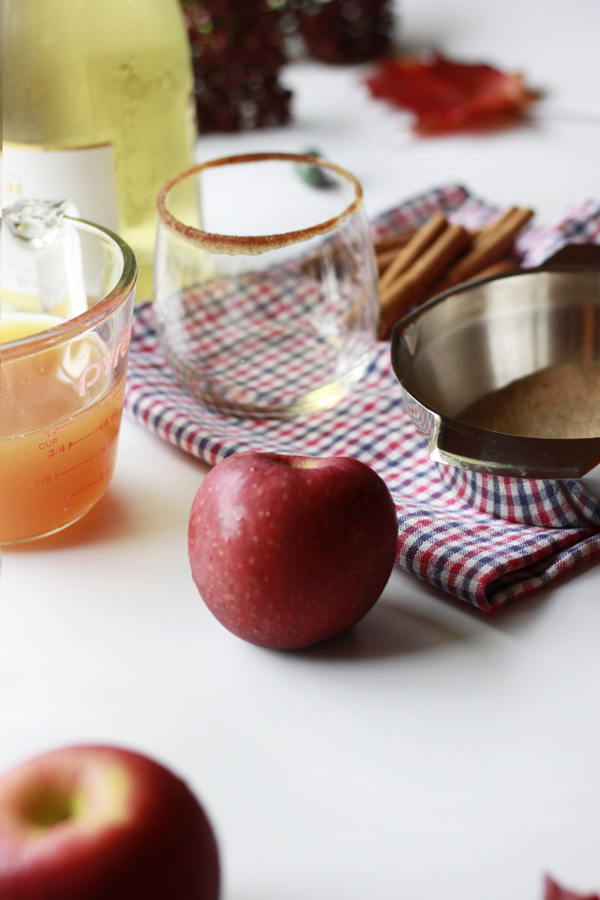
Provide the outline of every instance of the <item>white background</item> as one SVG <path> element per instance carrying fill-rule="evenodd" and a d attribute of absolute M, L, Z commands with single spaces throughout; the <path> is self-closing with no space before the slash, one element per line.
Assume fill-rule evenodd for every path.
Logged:
<path fill-rule="evenodd" d="M 84 741 L 124 744 L 156 757 L 185 777 L 204 802 L 220 841 L 227 900 L 539 900 L 545 870 L 573 888 L 600 890 L 600 569 L 594 564 L 489 618 L 396 570 L 380 602 L 352 633 L 304 653 L 275 653 L 250 646 L 230 635 L 207 612 L 191 580 L 187 555 L 188 512 L 206 467 L 127 421 L 123 425 L 116 473 L 107 495 L 83 521 L 54 539 L 4 551 L 0 614 L 0 769 L 53 746 Z M 405 0 L 401 7 L 401 40 L 406 49 L 436 46 L 452 57 L 523 70 L 530 85 L 547 92 L 532 124 L 498 135 L 417 141 L 408 134 L 409 117 L 370 100 L 360 80 L 365 70 L 305 63 L 289 67 L 284 77 L 295 92 L 295 123 L 288 128 L 244 135 L 204 137 L 197 148 L 200 160 L 230 152 L 316 148 L 360 177 L 371 216 L 430 186 L 458 180 L 488 201 L 534 205 L 541 223 L 589 196 L 600 199 L 600 4 L 595 0 Z"/>

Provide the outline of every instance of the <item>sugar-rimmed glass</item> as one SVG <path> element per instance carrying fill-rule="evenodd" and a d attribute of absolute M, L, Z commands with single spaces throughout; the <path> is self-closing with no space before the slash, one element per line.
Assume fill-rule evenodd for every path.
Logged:
<path fill-rule="evenodd" d="M 333 163 L 309 156 L 264 152 L 202 162 L 166 183 L 158 197 L 159 222 L 155 269 L 154 302 L 160 342 L 173 371 L 191 393 L 209 405 L 229 413 L 259 417 L 289 417 L 333 406 L 363 374 L 374 346 L 378 314 L 376 265 L 360 185 L 354 176 Z M 306 172 L 313 177 L 318 173 L 319 188 L 307 183 Z M 190 197 L 201 197 L 201 203 L 190 203 Z"/>

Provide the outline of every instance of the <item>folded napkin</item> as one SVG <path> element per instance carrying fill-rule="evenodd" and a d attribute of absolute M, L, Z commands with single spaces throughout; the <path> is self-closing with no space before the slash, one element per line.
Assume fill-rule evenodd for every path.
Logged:
<path fill-rule="evenodd" d="M 399 528 L 397 564 L 412 574 L 488 612 L 513 598 L 531 592 L 600 552 L 600 502 L 574 481 L 518 482 L 506 478 L 503 489 L 474 486 L 467 472 L 431 462 L 423 439 L 404 410 L 400 389 L 391 369 L 388 343 L 379 342 L 367 371 L 351 393 L 330 410 L 290 420 L 279 421 L 232 417 L 206 407 L 189 395 L 172 374 L 158 344 L 151 304 L 135 308 L 125 403 L 126 413 L 163 439 L 212 465 L 238 451 L 255 450 L 310 456 L 350 455 L 372 466 L 386 482 L 396 505 Z M 418 226 L 439 209 L 451 220 L 475 228 L 491 220 L 497 210 L 476 199 L 460 186 L 449 186 L 428 192 L 379 217 L 372 225 L 376 239 L 395 228 Z M 553 229 L 529 230 L 517 246 L 527 266 L 537 263 L 567 241 L 600 241 L 600 204 L 588 203 L 573 211 Z"/>

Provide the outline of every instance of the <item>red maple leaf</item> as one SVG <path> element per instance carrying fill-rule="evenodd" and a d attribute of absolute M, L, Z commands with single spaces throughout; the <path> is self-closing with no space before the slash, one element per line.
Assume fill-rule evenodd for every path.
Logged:
<path fill-rule="evenodd" d="M 546 875 L 545 880 L 545 891 L 544 900 L 600 900 L 598 894 L 585 894 L 585 895 L 564 889 L 550 877 Z"/>
<path fill-rule="evenodd" d="M 395 105 L 412 110 L 418 116 L 413 127 L 416 132 L 425 135 L 438 134 L 467 129 L 480 130 L 512 124 L 530 102 L 539 96 L 526 87 L 522 73 L 504 73 L 486 64 L 472 65 L 453 62 L 436 54 L 426 60 L 411 56 L 402 56 L 385 59 L 374 68 L 366 80 L 367 85 L 373 96 L 387 100 Z"/>

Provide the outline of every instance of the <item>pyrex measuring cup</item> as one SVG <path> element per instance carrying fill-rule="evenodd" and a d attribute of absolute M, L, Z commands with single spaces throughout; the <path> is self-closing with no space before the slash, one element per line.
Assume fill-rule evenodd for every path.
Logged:
<path fill-rule="evenodd" d="M 104 494 L 114 468 L 122 409 L 137 266 L 132 250 L 112 232 L 66 215 L 67 204 L 22 201 L 3 211 L 3 260 L 0 335 L 0 545 L 40 538 L 62 529 L 83 516 Z"/>

